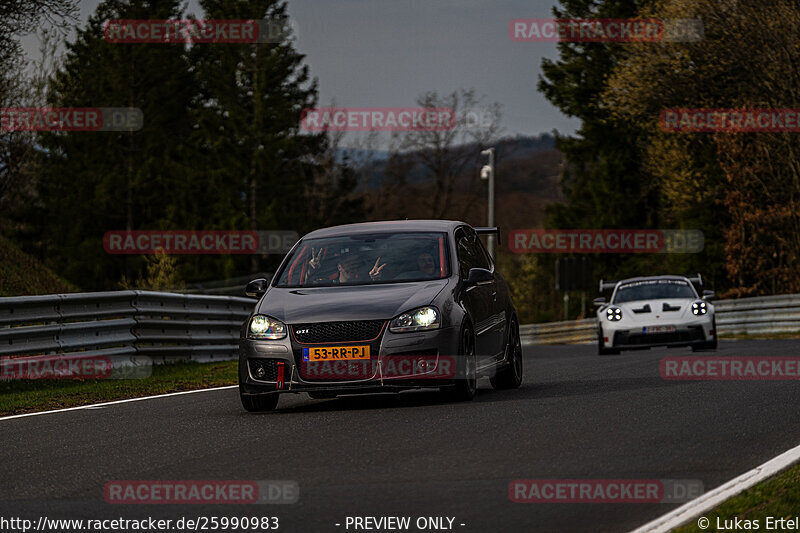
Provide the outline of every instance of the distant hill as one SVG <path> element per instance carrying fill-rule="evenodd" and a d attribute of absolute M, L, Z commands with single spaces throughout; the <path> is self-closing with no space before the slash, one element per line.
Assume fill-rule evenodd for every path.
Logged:
<path fill-rule="evenodd" d="M 555 147 L 555 138 L 549 133 L 534 137 L 519 137 L 503 139 L 496 143 L 496 186 L 495 223 L 500 226 L 505 235 L 510 229 L 524 229 L 542 227 L 546 205 L 565 200 L 559 185 L 562 155 Z M 409 168 L 405 183 L 401 185 L 393 184 L 386 174 L 386 161 L 373 159 L 373 164 L 361 170 L 366 179 L 362 186 L 367 194 L 373 220 L 392 218 L 427 218 L 431 216 L 425 201 L 430 195 L 432 180 L 424 167 L 418 165 Z M 454 193 L 445 217 L 462 220 L 479 225 L 485 225 L 487 216 L 487 183 L 479 179 L 479 166 L 485 163 L 486 158 L 476 158 L 476 163 L 468 166 L 462 175 L 455 180 Z M 479 150 L 477 146 L 461 146 L 456 149 Z"/>
<path fill-rule="evenodd" d="M 496 152 L 496 162 L 498 167 L 516 160 L 525 160 L 538 153 L 551 151 L 555 151 L 555 139 L 551 134 L 545 133 L 538 136 L 527 137 L 521 136 L 502 139 L 495 144 Z M 353 160 L 372 161 L 362 172 L 367 176 L 363 186 L 367 189 L 374 189 L 382 187 L 385 182 L 389 153 L 384 151 L 372 151 L 349 149 L 341 149 L 339 153 L 340 157 L 346 154 Z M 425 183 L 429 179 L 424 168 L 414 165 L 409 171 L 407 183 L 420 184 Z M 477 145 L 461 145 L 456 148 L 463 150 L 471 150 L 478 154 L 480 149 Z M 465 171 L 469 173 L 478 171 L 479 165 L 484 163 L 478 163 L 468 166 Z"/>
<path fill-rule="evenodd" d="M 44 266 L 37 260 L 21 251 L 16 245 L 5 237 L 0 234 L 0 296 L 18 296 L 78 292 L 79 288 L 60 278 L 53 272 Z"/>

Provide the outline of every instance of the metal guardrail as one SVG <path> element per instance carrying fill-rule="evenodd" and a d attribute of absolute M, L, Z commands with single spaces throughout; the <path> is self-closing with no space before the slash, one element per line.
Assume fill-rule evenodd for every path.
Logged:
<path fill-rule="evenodd" d="M 155 363 L 183 358 L 198 360 L 232 359 L 237 356 L 240 327 L 255 305 L 255 300 L 241 297 L 201 295 L 129 290 L 121 291 L 0 298 L 0 355 L 70 354 L 123 356 L 144 355 L 152 358 Z M 800 332 L 800 294 L 714 301 L 718 331 L 721 337 L 732 334 L 767 334 Z M 524 325 L 520 327 L 523 344 L 551 344 L 592 342 L 596 341 L 596 326 L 594 318 L 574 321 Z"/>
<path fill-rule="evenodd" d="M 538 344 L 565 344 L 596 341 L 596 328 L 595 319 L 584 319 L 582 320 L 536 324 L 520 325 L 520 334 L 523 345 Z"/>
<path fill-rule="evenodd" d="M 70 354 L 119 356 L 146 355 L 156 363 L 179 358 L 200 360 L 231 359 L 237 356 L 240 327 L 255 305 L 255 300 L 241 297 L 180 294 L 133 290 L 122 291 L 0 298 L 0 355 Z"/>
<path fill-rule="evenodd" d="M 734 300 L 722 300 L 713 302 L 715 308 L 717 328 L 721 339 L 727 335 L 742 334 L 758 335 L 800 332 L 800 294 L 745 298 Z M 519 328 L 523 344 L 559 344 L 589 342 L 595 342 L 597 336 L 595 318 L 573 321 L 523 325 Z"/>

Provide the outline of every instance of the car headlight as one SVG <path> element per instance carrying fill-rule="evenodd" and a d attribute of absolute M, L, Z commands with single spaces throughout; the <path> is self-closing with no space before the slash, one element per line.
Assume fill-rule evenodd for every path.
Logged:
<path fill-rule="evenodd" d="M 708 310 L 706 302 L 702 301 L 697 301 L 692 304 L 692 313 L 695 315 L 702 315 L 707 314 Z"/>
<path fill-rule="evenodd" d="M 434 307 L 422 307 L 402 314 L 393 319 L 390 324 L 389 330 L 394 333 L 410 332 L 437 329 L 441 327 L 439 311 Z"/>
<path fill-rule="evenodd" d="M 606 316 L 609 321 L 619 321 L 622 317 L 622 313 L 620 308 L 615 307 L 611 307 L 606 310 Z"/>
<path fill-rule="evenodd" d="M 278 320 L 264 315 L 254 315 L 251 319 L 248 328 L 248 338 L 255 339 L 262 339 L 277 340 L 286 337 L 287 333 L 287 328 L 285 324 Z"/>

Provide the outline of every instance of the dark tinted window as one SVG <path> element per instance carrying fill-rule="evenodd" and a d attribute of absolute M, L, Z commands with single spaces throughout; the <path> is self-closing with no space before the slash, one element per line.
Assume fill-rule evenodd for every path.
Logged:
<path fill-rule="evenodd" d="M 484 252 L 480 248 L 480 244 L 477 240 L 477 236 L 474 232 L 470 232 L 463 228 L 456 231 L 457 253 L 460 273 L 462 278 L 467 278 L 470 268 L 489 268 Z"/>
<path fill-rule="evenodd" d="M 479 238 L 476 241 L 476 246 L 478 250 L 478 257 L 479 267 L 491 270 L 492 266 L 492 260 L 482 242 Z"/>
<path fill-rule="evenodd" d="M 276 286 L 282 287 L 356 285 L 441 279 L 449 275 L 447 256 L 447 241 L 445 233 L 387 233 L 361 234 L 326 238 L 306 239 L 297 247 L 279 276 Z"/>
<path fill-rule="evenodd" d="M 621 303 L 633 301 L 657 299 L 682 298 L 696 298 L 697 296 L 690 284 L 685 281 L 663 279 L 661 280 L 649 280 L 633 282 L 622 285 L 618 288 L 614 298 L 614 303 Z"/>

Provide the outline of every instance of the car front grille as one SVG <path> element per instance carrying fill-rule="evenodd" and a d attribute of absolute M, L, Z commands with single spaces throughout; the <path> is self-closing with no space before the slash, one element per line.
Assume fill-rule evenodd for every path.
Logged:
<path fill-rule="evenodd" d="M 313 344 L 331 342 L 346 342 L 350 341 L 359 342 L 373 340 L 379 336 L 385 323 L 382 319 L 371 321 L 349 321 L 308 324 L 298 324 L 292 326 L 292 331 L 297 342 L 304 344 Z"/>
<path fill-rule="evenodd" d="M 653 345 L 679 343 L 687 343 L 706 340 L 701 326 L 691 326 L 687 329 L 680 329 L 675 332 L 669 333 L 646 334 L 640 333 L 616 332 L 614 339 L 614 346 L 620 346 Z"/>

